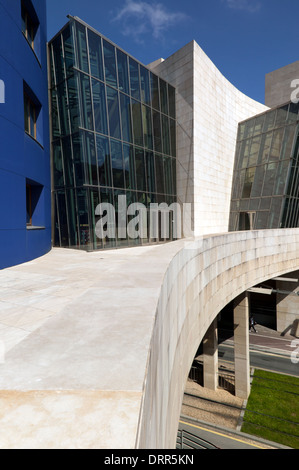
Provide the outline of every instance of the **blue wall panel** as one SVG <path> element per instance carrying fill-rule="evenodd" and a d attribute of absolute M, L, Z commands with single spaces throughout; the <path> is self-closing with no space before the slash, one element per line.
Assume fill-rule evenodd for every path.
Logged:
<path fill-rule="evenodd" d="M 49 121 L 47 72 L 46 25 L 46 0 L 23 0 L 30 10 L 32 6 L 38 18 L 39 26 L 35 40 L 34 51 L 22 33 L 21 0 L 0 0 L 0 79 L 5 83 L 5 103 L 0 103 L 0 263 L 0 269 L 28 261 L 47 253 L 51 248 L 51 191 L 50 166 Z M 41 105 L 41 112 L 38 120 L 37 141 L 25 133 L 24 108 L 24 85 L 29 87 L 35 98 Z M 35 229 L 26 225 L 26 183 L 31 183 L 40 195 L 32 219 L 32 225 L 39 227 Z"/>

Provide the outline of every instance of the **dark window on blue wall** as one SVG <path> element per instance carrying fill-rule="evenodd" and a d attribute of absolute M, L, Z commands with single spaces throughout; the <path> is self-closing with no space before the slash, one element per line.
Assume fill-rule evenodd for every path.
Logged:
<path fill-rule="evenodd" d="M 23 34 L 27 40 L 32 49 L 35 51 L 38 49 L 39 44 L 36 43 L 39 42 L 38 34 L 39 26 L 39 21 L 32 4 L 30 0 L 21 0 L 21 8 L 22 30 Z"/>
<path fill-rule="evenodd" d="M 41 110 L 41 105 L 32 91 L 28 86 L 28 85 L 24 83 L 23 93 L 24 105 L 24 126 L 25 132 L 40 143 L 42 144 L 42 133 Z"/>
<path fill-rule="evenodd" d="M 42 220 L 43 214 L 43 210 L 39 207 L 42 201 L 41 194 L 42 196 L 43 186 L 30 180 L 26 180 L 26 223 L 27 227 L 34 226 L 42 226 L 44 221 Z"/>

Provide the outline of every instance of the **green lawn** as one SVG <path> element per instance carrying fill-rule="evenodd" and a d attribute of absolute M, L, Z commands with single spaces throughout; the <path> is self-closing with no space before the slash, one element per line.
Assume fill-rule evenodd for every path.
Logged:
<path fill-rule="evenodd" d="M 253 379 L 252 386 L 245 413 L 242 428 L 242 432 L 261 437 L 268 440 L 279 443 L 292 448 L 299 449 L 299 378 L 257 370 L 255 370 Z"/>

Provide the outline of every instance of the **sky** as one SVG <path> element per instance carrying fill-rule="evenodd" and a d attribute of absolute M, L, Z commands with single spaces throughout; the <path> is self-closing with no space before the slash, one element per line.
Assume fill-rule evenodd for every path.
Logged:
<path fill-rule="evenodd" d="M 141 0 L 47 0 L 48 36 L 49 41 L 68 21 L 67 15 L 77 16 L 108 38 L 145 65 L 161 57 L 165 59 L 194 39 L 225 77 L 242 92 L 263 104 L 265 97 L 265 74 L 299 60 L 298 42 L 299 30 L 298 24 L 299 12 L 299 0 Z"/>

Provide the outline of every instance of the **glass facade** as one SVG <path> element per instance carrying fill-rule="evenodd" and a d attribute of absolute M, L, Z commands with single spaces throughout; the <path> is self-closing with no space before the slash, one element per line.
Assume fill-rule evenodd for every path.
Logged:
<path fill-rule="evenodd" d="M 229 231 L 256 229 L 290 228 L 299 226 L 299 155 L 298 118 L 299 104 L 290 103 L 269 111 L 239 124 L 233 180 Z"/>
<path fill-rule="evenodd" d="M 142 203 L 147 209 L 149 218 L 150 204 L 163 202 L 169 205 L 176 202 L 176 134 L 175 89 L 98 33 L 77 19 L 71 18 L 68 24 L 49 44 L 51 85 L 52 158 L 53 164 L 55 223 L 55 246 L 100 249 L 117 246 L 124 246 L 160 241 L 149 236 L 142 239 L 118 238 L 118 196 L 126 196 L 127 207 L 133 203 Z M 95 229 L 98 218 L 96 211 L 98 204 L 109 202 L 115 209 L 115 219 L 116 237 L 103 239 L 97 237 Z M 127 224 L 133 216 L 127 215 Z"/>

